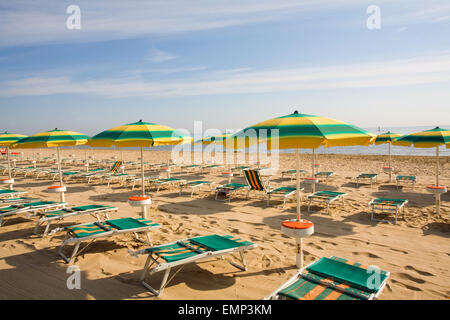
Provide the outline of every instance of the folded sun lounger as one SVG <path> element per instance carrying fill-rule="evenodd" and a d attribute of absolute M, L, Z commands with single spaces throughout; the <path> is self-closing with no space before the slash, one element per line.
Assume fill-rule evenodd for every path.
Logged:
<path fill-rule="evenodd" d="M 373 183 L 377 181 L 377 176 L 379 175 L 375 173 L 360 173 L 356 178 L 356 183 L 358 188 L 359 186 L 360 180 L 369 180 L 371 185 L 372 187 L 373 185 Z"/>
<path fill-rule="evenodd" d="M 290 279 L 274 292 L 265 298 L 267 300 L 370 300 L 378 298 L 385 287 L 390 273 L 375 266 L 367 266 L 341 258 L 333 256 L 330 258 L 322 258 L 301 269 Z"/>
<path fill-rule="evenodd" d="M 383 211 L 381 212 L 386 212 L 390 213 L 393 212 L 395 213 L 395 217 L 394 224 L 398 223 L 397 222 L 398 214 L 408 202 L 408 200 L 404 199 L 381 198 L 376 198 L 371 201 L 370 201 L 368 205 L 372 208 L 371 215 L 371 220 L 383 222 L 390 222 L 387 220 L 376 219 L 375 220 L 374 215 L 376 209 Z"/>
<path fill-rule="evenodd" d="M 77 216 L 81 215 L 90 214 L 97 218 L 98 221 L 101 221 L 102 217 L 105 219 L 109 219 L 109 212 L 119 211 L 117 207 L 102 205 L 86 205 L 84 206 L 80 206 L 69 208 L 65 208 L 58 210 L 49 211 L 41 213 L 39 219 L 36 223 L 34 230 L 34 234 L 38 234 L 37 230 L 41 225 L 46 224 L 44 231 L 42 235 L 44 236 L 48 233 L 51 223 L 55 220 L 62 220 L 69 217 Z M 56 229 L 55 228 L 55 232 L 60 230 Z"/>
<path fill-rule="evenodd" d="M 310 212 L 310 207 L 312 202 L 321 202 L 326 204 L 326 213 L 329 214 L 329 207 L 331 203 L 339 199 L 343 201 L 344 197 L 348 194 L 342 192 L 328 191 L 319 191 L 307 196 L 308 204 L 308 212 Z"/>
<path fill-rule="evenodd" d="M 67 263 L 71 264 L 79 253 L 87 247 L 93 241 L 100 238 L 107 238 L 121 234 L 134 233 L 137 239 L 140 240 L 137 233 L 142 232 L 146 234 L 148 242 L 152 245 L 150 235 L 149 233 L 151 229 L 159 228 L 160 225 L 149 220 L 141 218 L 122 218 L 120 219 L 108 220 L 92 223 L 88 223 L 66 227 L 63 229 L 67 230 L 67 234 L 60 247 L 58 253 Z M 75 246 L 69 259 L 63 252 L 64 247 L 71 244 Z M 82 242 L 90 240 L 92 241 L 79 251 L 79 248 Z"/>
<path fill-rule="evenodd" d="M 27 218 L 31 215 L 35 215 L 39 212 L 41 212 L 53 209 L 64 208 L 66 204 L 65 202 L 41 201 L 34 202 L 30 202 L 26 203 L 15 204 L 5 207 L 0 208 L 0 226 L 3 224 L 5 217 L 13 215 L 21 214 L 25 214 Z"/>
<path fill-rule="evenodd" d="M 396 179 L 396 185 L 398 190 L 400 185 L 408 185 L 412 187 L 414 187 L 417 180 L 416 176 L 409 176 L 401 175 L 397 175 L 395 179 Z"/>
<path fill-rule="evenodd" d="M 232 261 L 226 260 L 231 264 L 241 270 L 246 271 L 247 267 L 244 257 L 244 251 L 255 248 L 257 245 L 251 242 L 245 241 L 233 236 L 207 235 L 206 236 L 191 238 L 145 249 L 135 252 L 129 252 L 134 256 L 146 254 L 148 257 L 140 280 L 145 287 L 157 296 L 161 295 L 165 287 L 182 268 L 186 264 L 217 257 L 221 257 L 225 260 L 224 256 L 234 253 L 240 253 L 241 266 Z M 165 271 L 161 284 L 159 289 L 155 289 L 148 284 L 145 280 L 147 273 L 151 276 L 159 271 Z M 168 279 L 171 269 L 178 266 L 180 267 L 170 279 Z"/>
<path fill-rule="evenodd" d="M 185 183 L 180 184 L 180 190 L 179 195 L 183 194 L 182 193 L 183 188 L 190 188 L 191 190 L 191 196 L 192 198 L 195 191 L 195 190 L 200 189 L 204 186 L 209 186 L 211 191 L 214 183 L 215 182 L 209 181 L 203 181 L 198 180 L 194 181 L 190 181 Z"/>

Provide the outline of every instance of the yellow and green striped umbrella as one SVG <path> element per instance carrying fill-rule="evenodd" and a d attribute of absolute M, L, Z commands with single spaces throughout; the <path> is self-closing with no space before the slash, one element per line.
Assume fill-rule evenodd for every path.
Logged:
<path fill-rule="evenodd" d="M 375 145 L 388 144 L 388 159 L 389 175 L 389 181 L 390 183 L 392 179 L 391 158 L 391 148 L 393 141 L 403 136 L 402 134 L 394 133 L 393 133 L 389 131 L 388 132 L 377 135 L 375 142 L 374 140 Z"/>
<path fill-rule="evenodd" d="M 60 185 L 63 186 L 59 148 L 63 146 L 73 146 L 84 145 L 88 143 L 89 137 L 81 133 L 73 131 L 61 130 L 56 129 L 40 133 L 21 139 L 11 146 L 13 148 L 42 148 L 55 147 L 57 150 L 57 154 L 58 168 L 60 180 Z"/>
<path fill-rule="evenodd" d="M 375 135 L 357 127 L 338 120 L 312 115 L 302 114 L 296 111 L 291 114 L 264 121 L 235 133 L 225 141 L 226 148 L 239 148 L 239 144 L 244 145 L 247 147 L 252 144 L 259 143 L 266 141 L 268 149 L 296 149 L 297 174 L 296 175 L 297 217 L 296 221 L 300 221 L 301 212 L 300 193 L 300 165 L 299 148 L 311 149 L 315 149 L 322 145 L 326 147 L 345 146 L 364 145 L 368 146 L 374 140 Z M 297 264 L 300 268 L 303 263 L 301 254 L 297 256 Z M 302 253 L 302 243 L 300 239 L 299 253 Z"/>
<path fill-rule="evenodd" d="M 180 143 L 184 140 L 181 134 L 176 133 L 175 129 L 165 126 L 157 124 L 144 122 L 141 121 L 120 126 L 104 131 L 94 136 L 88 143 L 93 147 L 110 147 L 114 146 L 119 147 L 150 147 L 162 145 L 171 145 Z"/>
<path fill-rule="evenodd" d="M 450 130 L 440 128 L 436 126 L 436 128 L 415 133 L 407 135 L 397 139 L 393 143 L 394 145 L 405 146 L 412 146 L 419 148 L 436 148 L 436 186 L 439 186 L 439 146 L 447 144 L 447 149 L 450 142 Z M 439 213 L 440 209 L 440 194 L 436 194 L 436 212 Z"/>
<path fill-rule="evenodd" d="M 2 134 L 0 134 L 0 146 L 2 146 L 6 147 L 8 166 L 8 178 L 11 179 L 11 174 L 10 157 L 10 153 L 9 149 L 10 145 L 14 144 L 15 143 L 19 140 L 26 137 L 25 135 L 15 134 L 5 132 Z M 12 185 L 10 185 L 10 189 L 12 189 Z"/>
<path fill-rule="evenodd" d="M 96 135 L 89 141 L 89 145 L 93 147 L 110 147 L 114 146 L 119 147 L 139 147 L 141 151 L 141 166 L 142 188 L 142 196 L 145 196 L 144 159 L 143 148 L 164 145 L 171 145 L 184 143 L 186 140 L 180 132 L 170 127 L 152 123 L 144 122 L 141 120 L 138 122 L 116 127 L 102 132 Z M 143 208 L 143 215 L 146 216 L 145 205 Z"/>
<path fill-rule="evenodd" d="M 230 134 L 223 134 L 221 135 L 211 136 L 195 141 L 194 144 L 199 144 L 208 145 L 214 143 L 222 142 L 228 137 L 232 135 Z"/>
<path fill-rule="evenodd" d="M 273 146 L 279 149 L 295 149 L 300 148 L 311 149 L 315 149 L 322 145 L 327 147 L 363 145 L 367 146 L 375 139 L 374 135 L 362 129 L 344 122 L 328 118 L 312 115 L 301 114 L 296 111 L 292 114 L 268 120 L 244 129 L 228 138 L 234 140 L 234 145 L 244 138 L 246 148 L 252 141 L 251 137 L 255 135 L 258 143 L 266 139 L 268 149 L 272 149 L 272 134 L 277 140 L 277 146 Z M 278 135 L 273 131 L 278 129 Z M 267 134 L 267 138 L 263 136 L 263 134 Z"/>

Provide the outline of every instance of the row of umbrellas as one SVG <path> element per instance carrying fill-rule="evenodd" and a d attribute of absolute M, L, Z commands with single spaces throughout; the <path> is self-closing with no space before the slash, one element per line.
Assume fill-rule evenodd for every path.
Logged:
<path fill-rule="evenodd" d="M 228 148 L 248 147 L 253 144 L 259 144 L 265 142 L 268 150 L 275 149 L 296 149 L 297 183 L 297 219 L 300 219 L 300 168 L 299 149 L 312 149 L 313 151 L 321 146 L 328 147 L 363 145 L 389 143 L 389 167 L 391 159 L 390 150 L 391 145 L 412 146 L 422 148 L 436 147 L 436 186 L 439 186 L 439 146 L 446 144 L 450 149 L 450 131 L 438 127 L 434 129 L 403 136 L 399 134 L 389 132 L 376 136 L 362 129 L 344 122 L 329 118 L 303 114 L 296 111 L 292 114 L 267 120 L 246 128 L 232 135 L 224 135 L 209 137 L 195 143 L 209 144 L 214 143 L 222 143 Z M 93 147 L 139 147 L 141 151 L 141 163 L 142 195 L 145 196 L 144 183 L 144 163 L 143 148 L 164 145 L 171 145 L 183 143 L 192 143 L 192 138 L 166 126 L 141 121 L 116 127 L 102 132 L 91 138 L 75 131 L 55 130 L 40 133 L 27 137 L 17 134 L 0 134 L 0 146 L 5 146 L 7 150 L 9 167 L 9 148 L 36 148 L 57 147 L 57 160 L 61 186 L 62 182 L 61 163 L 59 153 L 59 148 L 65 146 L 89 145 Z M 11 178 L 10 166 L 9 168 L 9 178 Z"/>

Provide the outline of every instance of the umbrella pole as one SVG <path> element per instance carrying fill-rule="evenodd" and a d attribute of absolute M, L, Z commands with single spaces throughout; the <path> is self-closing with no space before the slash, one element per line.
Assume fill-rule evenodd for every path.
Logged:
<path fill-rule="evenodd" d="M 296 164 L 297 168 L 296 173 L 296 184 L 297 206 L 297 221 L 300 221 L 301 213 L 301 204 L 300 183 L 300 163 L 299 150 L 297 147 L 296 152 Z M 296 262 L 297 267 L 302 268 L 303 266 L 303 239 L 298 237 L 299 238 L 296 238 L 297 249 Z"/>
<path fill-rule="evenodd" d="M 60 182 L 60 186 L 63 186 L 62 170 L 61 166 L 60 153 L 59 147 L 56 147 L 57 151 L 57 155 L 58 167 Z M 61 192 L 60 195 L 60 200 L 61 202 L 65 202 L 64 192 Z"/>
<path fill-rule="evenodd" d="M 145 187 L 144 166 L 144 158 L 143 147 L 141 147 L 141 173 L 142 191 L 142 195 L 144 198 L 145 194 Z M 142 206 L 142 210 L 143 218 L 146 219 L 147 217 L 147 216 L 146 205 Z"/>
<path fill-rule="evenodd" d="M 439 146 L 437 146 L 436 149 L 436 186 L 439 186 Z M 439 214 L 440 212 L 440 193 L 436 193 L 436 213 Z"/>
<path fill-rule="evenodd" d="M 391 168 L 391 142 L 389 142 L 388 145 L 389 154 L 388 159 L 388 167 Z M 392 178 L 392 172 L 390 168 L 389 170 L 389 182 L 391 182 Z"/>
<path fill-rule="evenodd" d="M 6 146 L 7 155 L 8 167 L 8 176 L 10 180 L 12 178 L 11 175 L 10 157 L 10 153 L 9 146 Z M 9 186 L 9 190 L 13 190 L 13 186 L 11 183 Z"/>
<path fill-rule="evenodd" d="M 301 212 L 300 185 L 300 163 L 299 150 L 297 147 L 296 152 L 296 168 L 297 166 L 296 175 L 296 188 L 297 208 L 297 221 L 299 221 L 301 217 Z"/>

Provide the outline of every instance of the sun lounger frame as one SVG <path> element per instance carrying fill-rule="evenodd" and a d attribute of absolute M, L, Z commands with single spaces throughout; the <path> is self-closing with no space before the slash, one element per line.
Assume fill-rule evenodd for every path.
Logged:
<path fill-rule="evenodd" d="M 130 233 L 134 233 L 137 240 L 143 242 L 139 237 L 138 233 L 141 232 L 145 233 L 147 238 L 147 242 L 152 246 L 153 246 L 150 234 L 150 231 L 162 227 L 158 224 L 154 226 L 148 226 L 130 229 L 120 230 L 116 230 L 106 231 L 102 233 L 84 237 L 80 238 L 71 235 L 70 229 L 67 233 L 58 251 L 58 253 L 64 260 L 67 264 L 72 264 L 77 256 L 91 244 L 96 240 L 100 238 L 108 238 L 116 236 L 122 234 Z M 73 244 L 74 248 L 70 257 L 70 258 L 63 253 L 63 249 L 67 246 Z M 81 249 L 80 248 L 81 243 L 88 240 L 92 240 Z M 76 226 L 79 226 L 89 225 L 93 222 L 90 223 L 80 224 Z"/>
<path fill-rule="evenodd" d="M 406 200 L 400 205 L 390 204 L 385 204 L 375 203 L 376 199 L 378 198 L 371 200 L 368 205 L 371 207 L 371 220 L 374 221 L 384 222 L 388 223 L 391 221 L 384 219 L 378 219 L 374 218 L 375 210 L 380 210 L 383 212 L 387 212 L 389 213 L 394 212 L 395 214 L 394 224 L 397 224 L 398 216 L 399 213 L 403 210 L 404 206 L 408 203 L 408 199 L 397 199 L 400 200 Z"/>
<path fill-rule="evenodd" d="M 255 248 L 258 246 L 253 243 L 250 245 L 243 246 L 216 251 L 206 251 L 195 256 L 180 260 L 168 263 L 158 261 L 159 256 L 154 257 L 153 253 L 149 253 L 146 249 L 140 250 L 136 252 L 129 252 L 134 256 L 145 254 L 148 255 L 144 268 L 140 278 L 141 284 L 156 296 L 160 296 L 163 292 L 164 289 L 168 284 L 184 266 L 190 263 L 200 262 L 208 259 L 220 257 L 221 259 L 226 261 L 235 267 L 243 271 L 247 271 L 248 267 L 244 255 L 244 251 Z M 165 271 L 162 281 L 158 290 L 149 285 L 145 280 L 147 274 L 151 277 L 154 273 Z M 237 263 L 225 258 L 225 255 L 229 255 L 238 252 L 240 255 L 240 264 Z M 160 245 L 161 246 L 171 245 L 190 240 L 189 238 Z M 169 276 L 172 268 L 179 266 L 181 267 L 174 273 L 169 280 Z M 151 268 L 155 263 L 155 267 Z"/>
<path fill-rule="evenodd" d="M 31 206 L 20 208 L 3 213 L 0 214 L 0 226 L 4 226 L 5 217 L 13 215 L 21 214 L 25 214 L 27 218 L 30 218 L 30 216 L 35 215 L 40 212 L 47 211 L 45 210 L 53 209 L 55 210 L 65 208 L 66 204 L 66 202 L 54 202 L 56 203 L 52 203 L 43 205 Z"/>
<path fill-rule="evenodd" d="M 184 184 L 180 184 L 180 189 L 179 193 L 180 197 L 182 195 L 182 191 L 184 187 L 188 188 L 192 188 L 191 189 L 190 197 L 192 198 L 196 190 L 200 190 L 202 186 L 209 186 L 212 193 L 213 189 L 213 186 L 217 183 L 210 181 L 202 181 L 202 183 L 194 184 L 196 185 L 190 184 L 188 182 Z"/>
<path fill-rule="evenodd" d="M 344 197 L 348 194 L 346 193 L 338 194 L 334 197 L 330 198 L 329 196 L 321 196 L 315 195 L 320 192 L 322 191 L 317 192 L 307 196 L 308 204 L 308 210 L 307 208 L 308 213 L 315 213 L 310 210 L 311 204 L 313 202 L 325 203 L 326 205 L 326 212 L 329 216 L 329 208 L 331 203 L 340 199 L 344 204 Z"/>
<path fill-rule="evenodd" d="M 60 221 L 65 219 L 65 218 L 89 214 L 96 218 L 100 223 L 102 220 L 101 215 L 103 215 L 106 220 L 109 220 L 109 213 L 118 211 L 118 207 L 108 207 L 104 206 L 106 207 L 84 210 L 76 211 L 78 210 L 68 211 L 67 213 L 56 216 L 50 217 L 41 217 L 36 223 L 33 233 L 36 235 L 41 235 L 37 231 L 42 224 L 46 224 L 44 231 L 41 236 L 47 236 L 51 224 L 55 219 Z M 55 229 L 53 232 L 59 231 L 59 229 Z"/>

